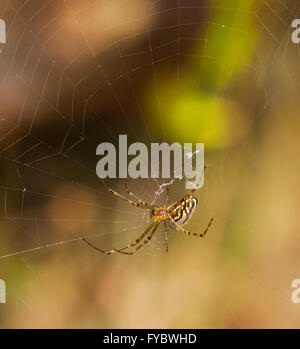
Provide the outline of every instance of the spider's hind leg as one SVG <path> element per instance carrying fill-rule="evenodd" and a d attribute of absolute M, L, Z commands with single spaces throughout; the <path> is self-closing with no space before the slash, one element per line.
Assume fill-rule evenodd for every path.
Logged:
<path fill-rule="evenodd" d="M 203 233 L 194 233 L 187 230 L 175 222 L 173 218 L 169 215 L 168 215 L 173 224 L 176 226 L 177 230 L 179 230 L 183 232 L 187 235 L 189 235 L 199 237 L 204 237 L 209 229 L 212 223 L 213 219 L 214 218 L 211 218 L 206 228 Z"/>
<path fill-rule="evenodd" d="M 164 233 L 164 239 L 166 252 L 168 252 L 168 233 L 166 229 L 167 228 L 166 226 L 166 222 L 164 225 L 164 230 L 165 228 Z"/>

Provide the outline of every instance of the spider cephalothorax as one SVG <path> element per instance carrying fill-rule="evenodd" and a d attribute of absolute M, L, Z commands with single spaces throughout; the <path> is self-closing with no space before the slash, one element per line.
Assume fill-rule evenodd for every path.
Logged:
<path fill-rule="evenodd" d="M 168 216 L 168 212 L 167 208 L 154 208 L 150 213 L 150 217 L 156 222 L 161 222 L 166 220 L 169 219 Z"/>
<path fill-rule="evenodd" d="M 171 229 L 184 232 L 187 235 L 202 237 L 206 234 L 213 220 L 212 217 L 203 233 L 192 233 L 181 226 L 186 224 L 194 212 L 198 202 L 197 198 L 193 195 L 194 189 L 179 201 L 169 206 L 163 206 L 151 205 L 139 199 L 129 190 L 126 182 L 126 192 L 135 200 L 130 200 L 108 187 L 103 179 L 103 184 L 104 184 L 112 194 L 126 201 L 130 204 L 137 207 L 150 210 L 150 216 L 152 221 L 141 235 L 133 242 L 124 247 L 105 251 L 100 249 L 84 238 L 82 238 L 88 245 L 101 252 L 107 255 L 117 252 L 123 254 L 132 255 L 139 249 L 150 241 L 161 222 L 168 223 Z M 166 251 L 168 251 L 168 234 L 166 230 L 164 233 Z M 134 250 L 124 251 L 125 250 L 137 245 L 138 245 Z M 167 186 L 167 198 L 166 202 L 168 201 L 169 193 L 169 189 Z M 149 233 L 149 236 L 145 236 Z"/>

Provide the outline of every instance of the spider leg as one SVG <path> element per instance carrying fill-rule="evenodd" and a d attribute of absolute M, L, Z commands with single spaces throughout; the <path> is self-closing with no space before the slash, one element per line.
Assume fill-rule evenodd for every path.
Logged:
<path fill-rule="evenodd" d="M 86 243 L 91 247 L 100 252 L 106 255 L 112 254 L 116 252 L 118 252 L 126 254 L 130 254 L 132 253 L 120 252 L 123 250 L 130 247 L 134 246 L 140 242 L 148 232 L 152 229 L 155 224 L 153 221 L 138 238 L 133 242 L 124 247 L 110 250 L 104 250 L 100 249 L 93 244 L 89 242 L 86 238 L 82 237 L 82 240 Z"/>
<path fill-rule="evenodd" d="M 128 252 L 126 252 L 120 251 L 120 253 L 130 254 L 131 255 L 135 254 L 135 252 L 141 248 L 148 243 L 149 243 L 149 242 L 152 238 L 160 223 L 161 222 L 157 223 L 156 224 L 151 232 L 145 240 L 141 242 L 141 244 L 137 246 L 138 247 Z"/>
<path fill-rule="evenodd" d="M 126 177 L 125 188 L 126 192 L 137 201 L 138 201 L 138 203 L 145 207 L 145 208 L 149 206 L 149 204 L 141 200 L 134 195 L 128 188 L 128 181 Z"/>
<path fill-rule="evenodd" d="M 166 207 L 169 199 L 169 186 L 167 186 L 166 189 L 166 200 L 165 205 Z"/>
<path fill-rule="evenodd" d="M 168 252 L 168 232 L 166 231 L 164 232 L 165 240 L 165 244 L 166 252 Z"/>
<path fill-rule="evenodd" d="M 186 235 L 190 235 L 200 237 L 204 237 L 206 234 L 213 220 L 213 218 L 211 218 L 209 222 L 207 227 L 206 228 L 203 233 L 193 233 L 185 229 L 181 226 L 176 223 L 172 217 L 168 214 L 169 217 L 172 222 L 179 230 L 183 231 Z"/>
<path fill-rule="evenodd" d="M 140 203 L 135 203 L 137 202 L 128 199 L 122 195 L 116 192 L 116 191 L 112 189 L 107 185 L 103 179 L 101 179 L 102 182 L 105 186 L 109 192 L 125 201 L 134 206 L 141 208 L 148 209 L 152 209 L 157 206 L 150 205 L 146 206 Z"/>
<path fill-rule="evenodd" d="M 164 222 L 165 229 L 164 233 L 165 243 L 165 247 L 167 253 L 168 251 L 168 233 L 166 229 L 166 223 Z"/>

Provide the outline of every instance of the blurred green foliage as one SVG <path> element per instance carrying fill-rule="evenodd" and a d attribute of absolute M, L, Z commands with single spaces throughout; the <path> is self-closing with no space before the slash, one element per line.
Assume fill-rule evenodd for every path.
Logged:
<path fill-rule="evenodd" d="M 214 9 L 212 18 L 207 30 L 206 39 L 200 41 L 194 50 L 193 58 L 189 62 L 186 73 L 179 83 L 174 75 L 165 78 L 159 89 L 159 105 L 155 104 L 156 92 L 154 86 L 150 96 L 149 107 L 151 111 L 152 126 L 156 134 L 161 131 L 161 120 L 163 120 L 165 135 L 170 139 L 182 142 L 204 142 L 207 148 L 223 148 L 233 145 L 243 137 L 248 125 L 245 113 L 237 103 L 224 97 L 222 92 L 238 78 L 252 58 L 257 38 L 257 32 L 253 20 L 253 11 L 255 0 L 240 1 L 236 0 L 230 0 L 230 4 L 226 3 L 226 10 L 221 6 L 223 2 L 217 2 Z"/>

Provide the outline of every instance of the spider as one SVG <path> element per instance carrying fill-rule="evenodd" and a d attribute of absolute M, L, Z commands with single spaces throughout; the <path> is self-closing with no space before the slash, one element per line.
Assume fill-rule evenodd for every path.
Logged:
<path fill-rule="evenodd" d="M 115 248 L 111 250 L 103 250 L 97 247 L 86 239 L 87 238 L 82 237 L 83 241 L 96 250 L 106 255 L 112 254 L 116 252 L 128 255 L 132 255 L 151 240 L 159 225 L 163 222 L 165 227 L 164 235 L 164 239 L 166 252 L 168 252 L 168 232 L 166 231 L 167 223 L 170 228 L 176 231 L 181 231 L 188 235 L 199 237 L 204 237 L 212 223 L 213 219 L 212 217 L 203 233 L 192 233 L 181 226 L 188 222 L 195 210 L 198 202 L 198 199 L 193 195 L 194 189 L 188 193 L 179 201 L 168 206 L 167 205 L 169 197 L 169 187 L 166 188 L 166 202 L 164 206 L 151 205 L 137 198 L 128 188 L 128 183 L 126 179 L 125 190 L 133 199 L 132 201 L 128 199 L 114 190 L 108 187 L 104 180 L 102 178 L 102 182 L 110 193 L 129 203 L 131 205 L 143 209 L 150 210 L 150 216 L 152 221 L 141 235 L 133 242 L 124 247 L 119 248 Z M 136 246 L 138 246 L 131 250 L 130 248 Z M 127 249 L 130 251 L 123 251 Z"/>

